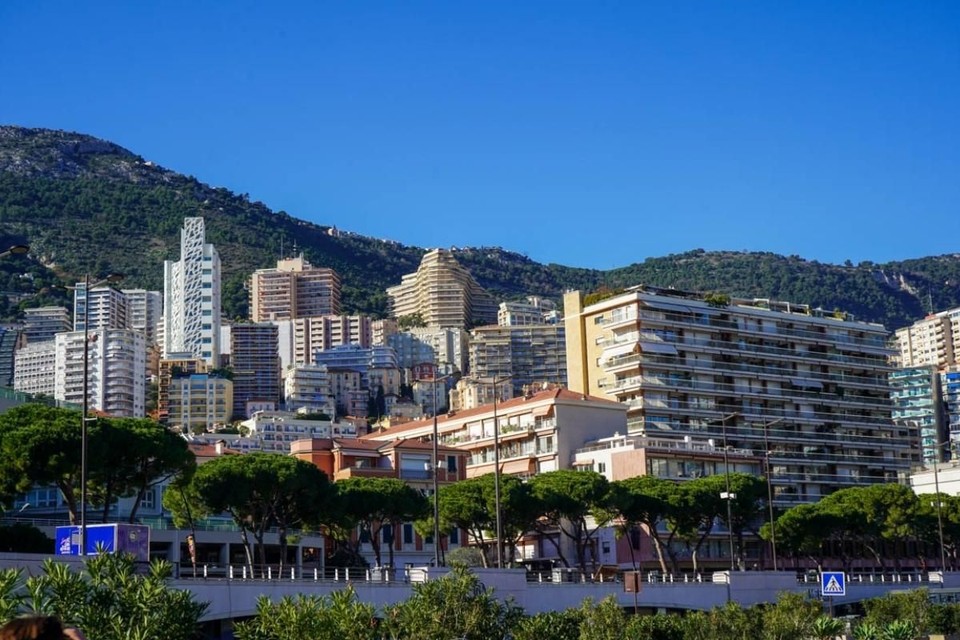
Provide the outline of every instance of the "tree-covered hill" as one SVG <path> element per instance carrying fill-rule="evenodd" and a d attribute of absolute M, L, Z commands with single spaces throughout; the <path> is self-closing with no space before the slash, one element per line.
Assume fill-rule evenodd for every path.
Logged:
<path fill-rule="evenodd" d="M 224 310 L 233 317 L 246 315 L 247 302 L 243 284 L 254 269 L 273 266 L 281 253 L 292 254 L 295 245 L 315 265 L 334 267 L 343 278 L 346 309 L 380 315 L 386 312 L 385 288 L 399 282 L 402 274 L 415 270 L 424 249 L 347 233 L 304 221 L 223 188 L 217 188 L 159 166 L 112 143 L 77 133 L 6 126 L 0 127 L 0 248 L 18 242 L 29 242 L 36 263 L 26 268 L 21 260 L 0 262 L 0 292 L 27 294 L 21 304 L 43 304 L 57 298 L 56 290 L 48 288 L 55 276 L 69 282 L 85 274 L 125 273 L 124 287 L 162 288 L 162 260 L 178 258 L 180 227 L 185 216 L 204 216 L 209 240 L 218 247 L 224 267 Z M 767 253 L 711 252 L 698 251 L 648 260 L 608 272 L 535 262 L 502 248 L 458 248 L 456 256 L 481 284 L 503 299 L 535 294 L 558 298 L 565 289 L 627 286 L 640 283 L 691 290 L 722 291 L 738 296 L 784 299 L 830 309 L 838 307 L 894 329 L 922 316 L 929 302 L 936 310 L 960 305 L 960 259 L 957 255 L 926 258 L 888 264 L 830 265 Z M 5 315 L 7 300 L 0 294 L 0 315 Z"/>

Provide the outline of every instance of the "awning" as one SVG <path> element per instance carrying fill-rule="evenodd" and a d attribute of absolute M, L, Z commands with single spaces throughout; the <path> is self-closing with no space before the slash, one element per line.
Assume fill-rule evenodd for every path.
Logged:
<path fill-rule="evenodd" d="M 647 342 L 640 342 L 641 352 L 677 355 L 678 353 L 676 347 L 669 343 Z"/>
<path fill-rule="evenodd" d="M 631 341 L 631 342 L 620 344 L 610 347 L 604 349 L 603 354 L 603 359 L 608 360 L 629 354 L 634 351 L 638 343 L 635 341 Z"/>
<path fill-rule="evenodd" d="M 793 385 L 798 387 L 805 388 L 817 389 L 819 390 L 823 388 L 823 384 L 819 381 L 807 378 L 792 378 L 791 381 Z"/>
<path fill-rule="evenodd" d="M 536 407 L 531 412 L 533 417 L 546 417 L 552 415 L 554 406 L 553 404 L 549 404 L 544 406 Z"/>
<path fill-rule="evenodd" d="M 692 308 L 685 305 L 659 301 L 652 301 L 644 300 L 645 307 L 654 310 L 664 310 L 689 313 L 693 312 Z"/>
<path fill-rule="evenodd" d="M 533 467 L 533 460 L 529 459 L 518 460 L 502 463 L 502 473 L 507 474 L 524 474 L 533 472 L 532 465 Z"/>

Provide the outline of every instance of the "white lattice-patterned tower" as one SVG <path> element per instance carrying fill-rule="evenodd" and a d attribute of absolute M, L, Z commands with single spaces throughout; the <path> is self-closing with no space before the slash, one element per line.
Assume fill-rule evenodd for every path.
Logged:
<path fill-rule="evenodd" d="M 221 269 L 219 256 L 213 245 L 205 243 L 204 219 L 200 217 L 185 218 L 181 236 L 181 258 L 178 262 L 166 261 L 164 267 L 164 328 L 163 353 L 165 358 L 174 353 L 189 353 L 204 360 L 212 367 L 219 367 L 220 346 L 219 342 Z"/>

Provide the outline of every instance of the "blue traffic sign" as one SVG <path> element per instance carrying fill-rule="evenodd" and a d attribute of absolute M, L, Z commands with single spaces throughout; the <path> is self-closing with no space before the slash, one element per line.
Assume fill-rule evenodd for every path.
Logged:
<path fill-rule="evenodd" d="M 822 596 L 846 596 L 845 583 L 845 572 L 821 572 L 821 592 Z"/>

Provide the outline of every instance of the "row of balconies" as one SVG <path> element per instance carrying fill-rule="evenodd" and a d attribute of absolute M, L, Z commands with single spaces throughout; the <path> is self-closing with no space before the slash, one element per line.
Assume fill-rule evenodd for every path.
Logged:
<path fill-rule="evenodd" d="M 640 319 L 654 323 L 663 322 L 682 327 L 723 329 L 732 332 L 761 336 L 787 336 L 807 340 L 818 343 L 837 344 L 848 344 L 890 353 L 894 352 L 886 346 L 886 332 L 868 332 L 862 329 L 864 335 L 860 337 L 827 332 L 826 326 L 817 330 L 791 329 L 777 324 L 774 331 L 769 330 L 770 325 L 749 327 L 740 323 L 711 316 L 708 323 L 694 321 L 692 317 L 685 317 L 671 312 L 662 312 L 662 318 L 645 311 L 640 311 Z"/>

